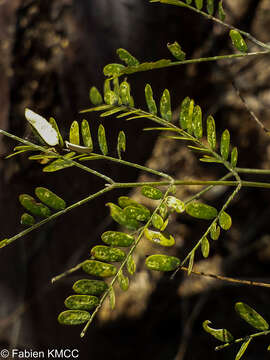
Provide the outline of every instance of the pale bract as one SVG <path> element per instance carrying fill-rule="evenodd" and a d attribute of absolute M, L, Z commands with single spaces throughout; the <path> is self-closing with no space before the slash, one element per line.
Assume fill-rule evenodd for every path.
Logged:
<path fill-rule="evenodd" d="M 25 116 L 27 120 L 42 139 L 47 145 L 51 146 L 55 146 L 59 144 L 59 141 L 58 136 L 56 131 L 48 121 L 44 118 L 33 111 L 27 108 L 25 110 Z"/>

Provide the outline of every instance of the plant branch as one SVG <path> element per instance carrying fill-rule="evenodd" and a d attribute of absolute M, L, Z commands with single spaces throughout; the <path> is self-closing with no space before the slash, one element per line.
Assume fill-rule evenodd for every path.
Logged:
<path fill-rule="evenodd" d="M 191 274 L 192 274 L 200 276 L 210 277 L 215 279 L 218 280 L 244 285 L 254 286 L 270 288 L 270 283 L 258 282 L 250 280 L 242 280 L 229 277 L 201 272 L 193 270 L 192 269 Z M 188 268 L 184 267 L 181 267 L 181 270 L 188 272 Z"/>
<path fill-rule="evenodd" d="M 81 162 L 83 160 L 91 160 L 91 157 L 94 156 L 95 158 L 95 160 L 101 159 L 110 161 L 118 163 L 124 165 L 136 168 L 143 171 L 154 174 L 155 175 L 169 179 L 171 181 L 172 181 L 172 177 L 164 173 L 147 167 L 134 163 L 120 159 L 108 156 L 92 153 L 91 152 L 91 156 L 84 157 L 80 158 Z"/>
<path fill-rule="evenodd" d="M 56 158 L 61 159 L 73 165 L 96 176 L 101 178 L 107 182 L 111 184 L 115 183 L 114 182 L 111 178 L 104 175 L 95 170 L 91 169 L 90 168 L 70 159 L 66 159 L 63 155 L 58 154 L 58 153 L 51 150 L 51 148 L 48 148 L 38 145 L 14 135 L 1 129 L 0 130 L 0 134 L 2 134 L 14 140 L 24 144 L 30 146 L 34 149 L 42 152 L 49 155 L 53 155 Z"/>
<path fill-rule="evenodd" d="M 156 208 L 147 222 L 141 229 L 139 234 L 136 240 L 128 252 L 125 258 L 121 264 L 117 272 L 117 273 L 112 280 L 107 291 L 102 296 L 98 305 L 93 312 L 88 322 L 87 322 L 80 335 L 83 338 L 87 330 L 94 318 L 96 314 L 109 294 L 110 290 L 114 285 L 117 280 L 118 277 L 120 272 L 122 271 L 128 260 L 129 256 L 131 256 L 144 234 L 145 229 L 150 225 L 153 217 L 156 213 L 165 200 L 173 185 L 172 183 L 168 188 L 162 199 L 159 204 Z"/>
<path fill-rule="evenodd" d="M 5 239 L 1 241 L 0 242 L 0 248 L 2 248 L 10 244 L 16 240 L 24 236 L 52 220 L 53 220 L 66 213 L 102 195 L 107 192 L 111 191 L 114 187 L 114 185 L 109 185 L 101 190 L 71 205 L 63 210 L 57 212 L 53 214 L 49 217 L 37 223 L 21 232 L 10 238 Z"/>
<path fill-rule="evenodd" d="M 270 49 L 270 45 L 264 43 L 260 41 L 250 34 L 227 23 L 226 23 L 220 19 L 213 16 L 190 5 L 187 4 L 180 0 L 150 0 L 150 2 L 156 2 L 163 3 L 171 5 L 173 5 L 181 7 L 185 7 L 209 19 L 210 20 L 230 29 L 238 31 L 240 33 L 257 45 L 264 48 L 269 50 Z"/>
<path fill-rule="evenodd" d="M 240 342 L 246 341 L 246 340 L 251 338 L 251 339 L 256 337 L 268 335 L 270 334 L 270 330 L 266 330 L 261 332 L 256 333 L 240 338 L 234 340 L 228 343 L 226 343 L 222 345 L 215 347 L 215 351 L 218 351 L 233 345 Z"/>

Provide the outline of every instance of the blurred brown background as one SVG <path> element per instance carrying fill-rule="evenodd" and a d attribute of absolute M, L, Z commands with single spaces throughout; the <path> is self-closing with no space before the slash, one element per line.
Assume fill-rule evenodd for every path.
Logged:
<path fill-rule="evenodd" d="M 99 242 L 100 233 L 115 226 L 111 221 L 104 203 L 116 200 L 119 192 L 89 203 L 0 251 L 1 272 L 0 341 L 3 348 L 34 349 L 39 350 L 69 348 L 80 349 L 80 359 L 143 359 L 154 358 L 160 360 L 233 359 L 236 347 L 216 354 L 213 349 L 217 343 L 201 330 L 202 320 L 211 319 L 217 327 L 227 327 L 238 337 L 254 331 L 234 315 L 233 305 L 238 300 L 244 301 L 270 319 L 268 289 L 235 286 L 178 273 L 173 282 L 170 277 L 148 272 L 143 266 L 145 255 L 159 250 L 143 243 L 135 254 L 138 270 L 127 293 L 117 292 L 116 309 L 112 312 L 105 306 L 83 340 L 79 338 L 80 328 L 61 327 L 57 322 L 57 316 L 64 308 L 63 301 L 72 291 L 73 282 L 84 275 L 78 273 L 51 286 L 50 279 L 86 258 L 92 245 Z M 149 3 L 145 0 L 60 0 L 56 1 L 0 0 L 0 90 L 0 127 L 17 135 L 26 136 L 27 132 L 23 109 L 27 107 L 46 117 L 54 116 L 65 134 L 74 119 L 81 120 L 79 110 L 89 106 L 88 94 L 90 86 L 95 85 L 102 89 L 103 78 L 102 70 L 105 63 L 117 61 L 115 50 L 120 47 L 126 48 L 142 62 L 170 57 L 165 44 L 177 40 L 182 46 L 189 58 L 211 56 L 233 51 L 226 30 L 184 9 Z M 226 127 L 230 130 L 233 144 L 238 145 L 240 155 L 239 166 L 269 169 L 270 151 L 269 139 L 250 117 L 232 86 L 233 78 L 249 105 L 266 127 L 270 128 L 269 58 L 265 56 L 238 60 L 187 66 L 134 75 L 129 78 L 137 106 L 144 106 L 144 83 L 150 82 L 158 100 L 164 88 L 171 90 L 174 109 L 178 107 L 185 96 L 193 97 L 207 115 L 211 113 L 216 119 L 219 135 Z M 212 245 L 209 259 L 203 260 L 197 255 L 197 269 L 207 272 L 269 282 L 270 237 L 269 220 L 269 190 L 244 189 L 228 210 L 233 219 L 233 228 Z M 0 238 L 11 236 L 22 230 L 19 221 L 22 210 L 17 197 L 22 193 L 33 194 L 35 186 L 44 186 L 52 189 L 70 204 L 96 191 L 103 186 L 102 182 L 77 170 L 69 169 L 53 174 L 41 173 L 39 165 L 29 162 L 26 157 L 3 160 L 16 144 L 1 137 L 0 186 Z M 111 153 L 115 154 L 115 145 L 119 128 L 126 131 L 128 142 L 126 158 L 170 173 L 177 178 L 216 179 L 225 174 L 221 167 L 198 163 L 197 156 L 186 149 L 182 143 L 156 138 L 156 134 L 142 133 L 141 128 L 152 123 L 139 121 L 127 124 L 112 117 L 103 121 L 108 134 Z M 228 21 L 265 42 L 269 42 L 270 6 L 268 0 L 224 0 Z M 183 257 L 199 238 L 207 225 L 184 216 L 174 216 L 168 230 L 175 235 L 177 245 L 170 253 Z M 133 181 L 146 178 L 132 170 L 107 164 L 97 164 L 102 171 L 120 181 Z M 269 339 L 261 339 L 251 344 L 245 359 L 266 359 Z M 220 209 L 231 190 L 227 188 L 219 188 L 205 196 L 206 201 Z M 177 189 L 177 196 L 184 199 L 199 189 L 187 187 Z M 88 117 L 94 135 L 100 120 L 97 115 Z M 257 180 L 268 181 L 268 177 L 261 177 Z M 258 49 L 249 43 L 250 50 Z"/>

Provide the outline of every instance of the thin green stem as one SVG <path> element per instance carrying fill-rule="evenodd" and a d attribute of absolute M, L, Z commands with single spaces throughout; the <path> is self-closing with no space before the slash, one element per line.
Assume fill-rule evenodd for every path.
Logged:
<path fill-rule="evenodd" d="M 87 172 L 91 173 L 91 174 L 101 178 L 112 185 L 114 182 L 111 178 L 104 175 L 95 170 L 91 169 L 90 168 L 70 159 L 65 158 L 64 156 L 57 153 L 48 148 L 38 145 L 14 135 L 1 129 L 0 130 L 0 134 L 2 134 L 14 140 L 29 146 L 38 151 L 40 151 L 46 154 L 53 155 L 57 158 L 65 161 Z"/>
<path fill-rule="evenodd" d="M 83 337 L 94 318 L 97 313 L 103 304 L 103 303 L 109 294 L 110 290 L 114 285 L 117 280 L 118 277 L 120 272 L 122 271 L 128 260 L 129 256 L 131 256 L 144 234 L 145 229 L 150 226 L 153 217 L 156 213 L 165 200 L 173 185 L 171 184 L 168 188 L 161 201 L 152 214 L 150 218 L 147 222 L 141 229 L 139 234 L 136 240 L 128 252 L 124 260 L 121 264 L 116 274 L 111 282 L 107 291 L 103 294 L 97 307 L 96 307 L 89 320 L 86 324 L 81 333 L 80 336 Z"/>
<path fill-rule="evenodd" d="M 266 55 L 270 53 L 270 50 L 266 50 L 264 51 L 250 52 L 246 53 L 242 53 L 222 55 L 210 57 L 201 58 L 185 60 L 181 61 L 173 61 L 169 62 L 169 61 L 165 63 L 159 62 L 148 63 L 146 67 L 138 65 L 139 66 L 133 66 L 127 67 L 121 71 L 120 75 L 118 76 L 132 74 L 146 71 L 166 68 L 176 66 L 191 64 L 207 62 L 222 60 L 226 60 L 233 59 L 249 57 L 253 56 Z"/>
<path fill-rule="evenodd" d="M 257 174 L 259 175 L 261 174 L 270 175 L 270 170 L 268 169 L 258 169 L 242 168 L 235 168 L 235 170 L 239 173 L 253 174 Z"/>
<path fill-rule="evenodd" d="M 151 173 L 160 177 L 163 177 L 169 179 L 171 182 L 172 178 L 172 177 L 162 172 L 134 163 L 117 158 L 112 157 L 98 154 L 93 153 L 92 152 L 90 157 L 83 158 L 79 159 L 82 160 L 87 160 L 87 158 L 89 158 L 90 161 L 92 156 L 96 157 L 95 158 L 95 160 L 101 159 L 110 161 L 114 162 L 131 167 L 133 167 L 146 172 Z"/>
<path fill-rule="evenodd" d="M 114 189 L 114 185 L 109 185 L 101 190 L 71 205 L 63 210 L 57 212 L 53 214 L 49 217 L 39 222 L 10 238 L 5 239 L 1 241 L 0 242 L 0 248 L 2 248 L 10 244 L 16 240 L 24 236 L 52 220 L 53 220 L 66 213 L 90 201 Z"/>
<path fill-rule="evenodd" d="M 269 335 L 270 334 L 270 330 L 265 330 L 267 331 L 264 331 L 256 333 L 240 338 L 236 339 L 231 342 L 215 347 L 215 351 L 218 351 L 233 345 L 238 343 L 241 342 L 245 341 L 251 338 L 252 339 L 256 337 Z"/>
<path fill-rule="evenodd" d="M 51 283 L 53 283 L 61 279 L 66 276 L 67 276 L 81 268 L 85 262 L 86 261 L 84 261 L 80 263 L 64 272 L 56 276 L 51 279 Z"/>
<path fill-rule="evenodd" d="M 251 34 L 237 28 L 227 23 L 226 23 L 220 19 L 213 16 L 186 3 L 180 0 L 153 0 L 149 2 L 156 2 L 168 4 L 177 6 L 181 7 L 185 7 L 209 19 L 210 20 L 230 29 L 238 31 L 240 33 L 246 37 L 251 41 L 257 45 L 264 48 L 269 49 L 270 49 L 270 45 L 264 43 L 260 41 L 253 36 Z"/>
<path fill-rule="evenodd" d="M 179 267 L 175 270 L 171 277 L 171 278 L 175 278 L 174 277 L 179 270 L 181 270 L 182 266 L 186 264 L 186 263 L 195 252 L 201 244 L 205 236 L 206 238 L 210 231 L 212 226 L 217 223 L 218 220 L 222 212 L 226 210 L 226 209 L 229 205 L 233 199 L 237 194 L 240 190 L 242 185 L 240 181 L 237 186 L 236 188 L 228 198 L 227 200 L 218 214 L 215 218 L 197 243 L 188 254 L 181 263 Z"/>

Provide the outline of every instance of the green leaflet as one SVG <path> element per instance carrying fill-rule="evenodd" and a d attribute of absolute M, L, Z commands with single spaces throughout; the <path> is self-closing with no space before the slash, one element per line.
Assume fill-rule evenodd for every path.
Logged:
<path fill-rule="evenodd" d="M 129 274 L 133 275 L 135 273 L 136 269 L 136 264 L 132 256 L 130 255 L 127 260 L 126 266 L 127 268 L 127 272 L 128 270 Z"/>
<path fill-rule="evenodd" d="M 190 256 L 189 260 L 188 269 L 188 277 L 192 272 L 194 263 L 195 251 L 193 251 Z"/>
<path fill-rule="evenodd" d="M 118 199 L 118 203 L 121 208 L 126 208 L 124 207 L 132 206 L 140 208 L 147 210 L 149 210 L 145 206 L 140 204 L 134 200 L 127 196 L 120 196 Z"/>
<path fill-rule="evenodd" d="M 222 342 L 230 342 L 234 339 L 232 335 L 228 330 L 224 329 L 214 329 L 209 326 L 210 323 L 211 325 L 211 321 L 207 320 L 206 319 L 203 323 L 203 329 L 217 339 Z"/>
<path fill-rule="evenodd" d="M 248 346 L 252 339 L 253 338 L 247 338 L 242 344 L 235 358 L 235 360 L 240 360 L 241 358 L 244 354 Z"/>
<path fill-rule="evenodd" d="M 79 125 L 77 121 L 73 121 L 70 128 L 69 137 L 69 141 L 71 144 L 80 145 L 80 140 Z"/>
<path fill-rule="evenodd" d="M 204 258 L 207 258 L 209 256 L 210 246 L 208 239 L 205 237 L 202 238 L 201 247 L 201 251 Z"/>
<path fill-rule="evenodd" d="M 181 213 L 185 211 L 185 203 L 182 201 L 173 196 L 169 196 L 167 197 L 166 198 L 166 203 L 168 207 L 174 209 L 177 213 Z"/>
<path fill-rule="evenodd" d="M 63 325 L 79 325 L 84 323 L 90 320 L 90 316 L 91 316 L 89 312 L 80 310 L 66 310 L 68 311 L 61 312 L 58 317 L 58 322 Z"/>
<path fill-rule="evenodd" d="M 109 301 L 111 309 L 112 311 L 115 307 L 115 293 L 113 288 L 112 285 L 109 289 Z"/>
<path fill-rule="evenodd" d="M 157 115 L 157 108 L 156 103 L 153 97 L 153 92 L 151 87 L 148 83 L 145 87 L 145 97 L 149 112 L 154 115 Z"/>
<path fill-rule="evenodd" d="M 84 146 L 88 148 L 90 152 L 93 151 L 93 143 L 92 138 L 88 121 L 85 119 L 83 119 L 81 123 L 81 132 L 83 143 Z"/>
<path fill-rule="evenodd" d="M 229 155 L 230 141 L 230 134 L 228 130 L 226 130 L 228 129 L 224 130 L 221 137 L 220 150 L 221 155 L 224 160 L 227 160 Z"/>
<path fill-rule="evenodd" d="M 96 295 L 98 296 L 104 293 L 108 288 L 108 286 L 104 281 L 98 280 L 80 279 L 74 283 L 72 288 L 76 293 L 86 295 Z"/>
<path fill-rule="evenodd" d="M 103 99 L 102 96 L 97 88 L 93 86 L 93 87 L 90 88 L 89 95 L 90 100 L 92 104 L 98 106 L 96 105 L 101 105 L 103 103 Z"/>
<path fill-rule="evenodd" d="M 138 221 L 142 221 L 144 222 L 149 220 L 151 214 L 149 210 L 146 208 L 139 207 L 133 206 L 128 206 L 124 208 L 124 214 L 128 217 L 126 218 L 135 219 Z"/>
<path fill-rule="evenodd" d="M 156 229 L 161 230 L 164 224 L 163 219 L 161 216 L 156 213 L 152 215 L 152 221 L 151 219 L 152 224 Z"/>
<path fill-rule="evenodd" d="M 162 203 L 159 208 L 158 210 L 160 215 L 163 219 L 165 219 L 168 213 L 168 209 L 165 203 Z"/>
<path fill-rule="evenodd" d="M 105 112 L 100 114 L 99 116 L 101 117 L 105 117 L 113 115 L 119 112 L 122 112 L 123 110 L 123 108 L 121 107 L 117 107 L 115 108 L 114 108 Z"/>
<path fill-rule="evenodd" d="M 105 205 L 110 207 L 110 214 L 113 219 L 118 223 L 123 226 L 131 230 L 135 230 L 139 228 L 140 225 L 138 221 L 134 219 L 128 218 L 122 209 L 116 205 L 112 203 L 108 203 Z"/>
<path fill-rule="evenodd" d="M 195 0 L 195 4 L 197 9 L 201 10 L 203 6 L 203 0 Z"/>
<path fill-rule="evenodd" d="M 65 305 L 68 309 L 75 310 L 90 310 L 94 308 L 99 304 L 99 300 L 96 296 L 88 295 L 70 295 L 65 301 Z"/>
<path fill-rule="evenodd" d="M 117 144 L 117 148 L 118 158 L 121 159 L 121 152 L 125 152 L 126 150 L 126 136 L 124 132 L 125 131 L 120 131 L 118 135 Z"/>
<path fill-rule="evenodd" d="M 214 11 L 214 0 L 207 0 L 207 10 L 208 14 L 213 15 Z"/>
<path fill-rule="evenodd" d="M 163 194 L 162 191 L 154 187 L 150 186 L 143 186 L 141 189 L 141 193 L 146 197 L 154 200 L 158 200 L 163 198 Z"/>
<path fill-rule="evenodd" d="M 40 217 L 45 218 L 49 217 L 51 213 L 50 209 L 45 205 L 40 203 L 37 203 L 34 198 L 27 194 L 22 194 L 19 196 L 19 200 L 22 206 L 27 210 L 33 215 Z"/>
<path fill-rule="evenodd" d="M 189 6 L 192 2 L 192 0 L 186 0 L 186 2 Z"/>
<path fill-rule="evenodd" d="M 87 274 L 102 277 L 110 277 L 115 275 L 117 271 L 117 268 L 113 265 L 106 263 L 94 260 L 87 260 L 83 263 L 82 267 L 83 271 L 85 271 Z"/>
<path fill-rule="evenodd" d="M 79 112 L 82 113 L 93 112 L 111 109 L 112 107 L 112 105 L 101 105 L 96 107 L 95 107 L 82 110 Z M 106 84 L 106 81 L 105 82 Z"/>
<path fill-rule="evenodd" d="M 188 126 L 188 119 L 189 113 L 190 101 L 191 101 L 189 97 L 186 97 L 182 102 L 180 111 L 179 118 L 180 127 L 184 130 L 186 130 Z"/>
<path fill-rule="evenodd" d="M 177 41 L 175 41 L 175 42 L 171 44 L 169 43 L 168 42 L 167 47 L 171 53 L 177 60 L 181 61 L 185 60 L 185 56 L 186 56 L 185 52 L 181 49 L 181 47 Z"/>
<path fill-rule="evenodd" d="M 34 217 L 31 215 L 27 213 L 23 213 L 21 217 L 20 223 L 23 225 L 28 227 L 34 225 L 35 221 Z"/>
<path fill-rule="evenodd" d="M 134 66 L 139 65 L 139 61 L 126 50 L 122 48 L 120 48 L 116 50 L 117 54 L 122 61 L 126 63 L 127 66 Z"/>
<path fill-rule="evenodd" d="M 238 159 L 238 151 L 237 147 L 235 147 L 232 149 L 231 156 L 231 163 L 232 167 L 236 167 Z"/>
<path fill-rule="evenodd" d="M 103 233 L 101 237 L 103 242 L 104 242 L 109 245 L 114 246 L 127 247 L 131 246 L 134 242 L 135 241 L 134 237 L 128 234 L 122 232 L 112 231 L 107 231 Z"/>
<path fill-rule="evenodd" d="M 120 287 L 123 291 L 127 291 L 129 287 L 129 278 L 123 275 L 123 273 L 121 269 L 118 274 L 118 278 L 117 279 Z"/>
<path fill-rule="evenodd" d="M 264 331 L 269 329 L 269 325 L 265 319 L 253 309 L 249 306 L 243 302 L 239 302 L 235 304 L 235 310 L 241 318 L 254 328 L 258 330 Z"/>
<path fill-rule="evenodd" d="M 162 118 L 169 122 L 172 120 L 172 114 L 171 105 L 170 94 L 168 89 L 165 89 L 163 92 L 160 102 L 160 113 Z"/>
<path fill-rule="evenodd" d="M 214 157 L 210 156 L 204 155 L 204 157 L 199 159 L 201 162 L 214 163 L 222 163 L 222 161 Z"/>
<path fill-rule="evenodd" d="M 247 44 L 245 42 L 242 36 L 238 31 L 234 30 L 230 30 L 229 36 L 230 35 L 234 47 L 241 52 L 246 53 L 248 50 Z"/>
<path fill-rule="evenodd" d="M 71 152 L 64 156 L 65 159 L 59 159 L 56 160 L 51 163 L 43 168 L 43 172 L 52 172 L 60 170 L 73 166 L 73 164 L 67 161 L 64 160 L 72 158 L 76 153 L 75 152 Z"/>
<path fill-rule="evenodd" d="M 120 95 L 120 92 L 119 79 L 120 78 L 116 77 L 114 78 L 113 79 L 113 91 L 117 94 L 118 98 Z M 121 99 L 119 98 L 119 105 L 121 105 Z"/>
<path fill-rule="evenodd" d="M 25 108 L 25 117 L 31 126 L 33 130 L 33 132 L 37 137 L 40 141 L 50 146 L 55 146 L 59 144 L 59 141 L 57 132 L 49 122 L 44 118 L 33 111 L 29 109 Z"/>
<path fill-rule="evenodd" d="M 201 139 L 203 135 L 202 117 L 202 112 L 200 106 L 196 105 L 193 112 L 193 116 L 192 120 L 194 136 L 198 139 Z"/>
<path fill-rule="evenodd" d="M 102 154 L 106 156 L 108 154 L 108 150 L 106 137 L 104 125 L 100 124 L 98 130 L 98 141 L 100 149 L 102 153 Z"/>
<path fill-rule="evenodd" d="M 207 140 L 212 150 L 214 150 L 216 146 L 216 135 L 215 122 L 214 118 L 210 115 L 207 119 Z"/>
<path fill-rule="evenodd" d="M 114 91 L 110 90 L 109 90 L 105 92 L 104 97 L 104 102 L 109 105 L 112 105 L 113 106 L 118 104 L 119 99 L 117 95 Z"/>
<path fill-rule="evenodd" d="M 223 230 L 229 230 L 232 224 L 232 220 L 230 215 L 224 211 L 222 211 L 219 217 L 219 223 L 220 225 Z"/>
<path fill-rule="evenodd" d="M 131 102 L 130 87 L 129 83 L 125 81 L 123 81 L 120 85 L 120 96 L 123 104 L 129 106 L 131 106 Z"/>
<path fill-rule="evenodd" d="M 146 228 L 144 232 L 145 237 L 153 243 L 156 244 L 161 245 L 159 246 L 169 247 L 173 246 L 175 244 L 175 240 L 173 236 L 172 235 L 168 235 L 168 236 L 157 231 L 153 231 Z"/>
<path fill-rule="evenodd" d="M 66 208 L 66 204 L 64 200 L 48 189 L 47 189 L 43 187 L 38 187 L 35 189 L 35 193 L 36 195 L 39 199 L 41 201 L 45 204 L 53 209 L 58 211 L 62 210 Z"/>
<path fill-rule="evenodd" d="M 193 116 L 194 104 L 194 100 L 190 100 L 188 111 L 187 118 L 186 117 L 187 130 L 190 135 L 192 135 L 193 131 Z"/>
<path fill-rule="evenodd" d="M 159 229 L 162 231 L 164 231 L 166 228 L 168 224 L 169 220 L 169 218 L 167 218 L 164 222 L 161 228 Z"/>
<path fill-rule="evenodd" d="M 218 213 L 216 209 L 213 207 L 205 204 L 198 201 L 194 202 L 191 202 L 186 205 L 186 212 L 191 216 L 199 219 L 210 220 L 216 217 Z"/>
<path fill-rule="evenodd" d="M 218 240 L 218 239 L 220 235 L 220 227 L 215 224 L 217 223 L 213 223 L 211 226 L 210 231 L 210 235 L 212 240 Z"/>
<path fill-rule="evenodd" d="M 145 262 L 146 266 L 151 270 L 166 272 L 167 271 L 172 271 L 176 269 L 180 264 L 180 260 L 177 257 L 160 254 L 156 254 L 148 257 L 147 258 Z"/>
<path fill-rule="evenodd" d="M 104 75 L 109 77 L 111 76 L 116 77 L 120 75 L 121 73 L 125 68 L 125 66 L 121 64 L 113 63 L 105 66 L 103 70 Z"/>
<path fill-rule="evenodd" d="M 59 142 L 59 146 L 62 147 L 64 147 L 64 142 L 60 132 L 57 124 L 55 119 L 52 117 L 50 117 L 49 122 L 55 130 L 57 133 L 58 138 Z"/>
<path fill-rule="evenodd" d="M 106 79 L 104 82 L 103 89 L 104 97 L 106 93 L 112 90 L 111 87 L 111 83 L 110 79 Z M 102 105 L 101 106 L 102 108 Z"/>
<path fill-rule="evenodd" d="M 91 250 L 91 257 L 92 255 L 95 259 L 104 261 L 113 262 L 117 262 L 121 261 L 125 258 L 126 254 L 121 250 L 120 249 L 102 245 L 95 245 Z"/>
<path fill-rule="evenodd" d="M 224 21 L 226 16 L 226 14 L 223 8 L 223 0 L 220 0 L 218 6 L 218 10 L 219 18 L 222 20 L 220 21 Z"/>

